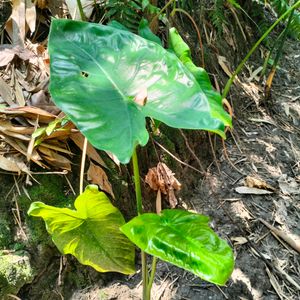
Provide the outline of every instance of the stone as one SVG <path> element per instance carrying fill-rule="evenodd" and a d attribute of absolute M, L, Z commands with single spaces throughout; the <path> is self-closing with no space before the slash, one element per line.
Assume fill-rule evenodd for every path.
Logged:
<path fill-rule="evenodd" d="M 14 252 L 2 251 L 0 254 L 0 299 L 6 299 L 8 294 L 16 295 L 20 289 L 24 284 L 31 283 L 34 277 L 34 273 L 32 268 L 30 264 L 30 257 L 27 251 L 18 251 Z"/>

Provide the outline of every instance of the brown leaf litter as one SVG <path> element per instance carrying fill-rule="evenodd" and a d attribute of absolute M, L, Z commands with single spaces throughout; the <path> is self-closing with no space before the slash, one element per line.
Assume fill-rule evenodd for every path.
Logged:
<path fill-rule="evenodd" d="M 160 191 L 164 194 L 167 195 L 168 200 L 172 209 L 176 207 L 178 203 L 177 199 L 174 192 L 181 189 L 181 185 L 179 181 L 174 177 L 174 173 L 168 168 L 166 164 L 159 162 L 156 167 L 149 169 L 149 170 L 145 178 L 145 182 L 150 186 L 150 188 L 156 191 Z"/>

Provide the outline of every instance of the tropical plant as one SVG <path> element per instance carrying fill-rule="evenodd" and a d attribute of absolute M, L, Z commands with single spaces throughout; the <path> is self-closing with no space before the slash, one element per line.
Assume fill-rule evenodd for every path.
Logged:
<path fill-rule="evenodd" d="M 300 39 L 300 15 L 299 11 L 294 11 L 293 15 L 290 21 L 288 32 L 291 35 L 299 39 Z M 290 11 L 291 6 L 290 2 L 294 2 L 294 5 L 297 1 L 277 0 L 271 0 L 269 1 L 271 5 L 275 10 L 277 12 L 278 16 L 280 16 L 287 12 L 289 9 Z"/>
<path fill-rule="evenodd" d="M 143 299 L 150 299 L 150 293 L 155 271 L 156 257 L 167 261 L 192 272 L 205 280 L 218 284 L 224 284 L 232 272 L 234 262 L 231 248 L 210 229 L 208 217 L 181 210 L 163 210 L 161 214 L 143 213 L 139 168 L 136 147 L 147 143 L 149 135 L 146 129 L 146 117 L 151 117 L 175 128 L 198 129 L 212 131 L 225 138 L 224 130 L 226 126 L 231 126 L 231 117 L 223 110 L 221 96 L 213 90 L 206 72 L 192 63 L 190 50 L 174 28 L 170 32 L 170 49 L 165 50 L 157 39 L 143 23 L 140 27 L 141 37 L 115 25 L 109 26 L 63 19 L 52 21 L 48 44 L 51 64 L 50 92 L 55 102 L 70 118 L 96 148 L 112 152 L 123 163 L 128 163 L 132 158 L 136 194 L 137 216 L 126 224 L 118 209 L 111 204 L 105 194 L 90 185 L 75 201 L 75 210 L 51 207 L 39 202 L 33 203 L 29 210 L 30 215 L 44 218 L 48 232 L 51 234 L 54 242 L 62 253 L 72 253 L 81 263 L 90 265 L 100 271 L 115 271 L 127 274 L 134 272 L 133 263 L 134 255 L 132 242 L 142 250 Z M 153 268 L 149 278 L 145 252 L 153 256 Z"/>
<path fill-rule="evenodd" d="M 260 38 L 252 47 L 245 57 L 240 63 L 227 82 L 222 94 L 222 99 L 226 98 L 227 95 L 234 80 L 239 73 L 242 69 L 247 61 L 254 52 L 262 42 L 271 32 L 280 22 L 290 15 L 289 24 L 293 16 L 294 10 L 300 7 L 300 0 L 293 5 L 275 21 L 265 32 Z"/>

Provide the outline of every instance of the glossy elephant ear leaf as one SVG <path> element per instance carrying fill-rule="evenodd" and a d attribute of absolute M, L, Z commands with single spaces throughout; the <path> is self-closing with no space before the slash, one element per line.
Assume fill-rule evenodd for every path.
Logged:
<path fill-rule="evenodd" d="M 205 216 L 175 209 L 173 210 L 163 210 L 160 215 L 149 213 L 143 214 L 133 219 L 121 227 L 121 231 L 135 244 L 140 248 L 147 253 L 185 269 L 195 274 L 206 281 L 222 285 L 227 281 L 232 272 L 234 264 L 233 254 L 231 249 L 226 242 L 218 237 L 208 225 L 209 218 Z"/>
<path fill-rule="evenodd" d="M 117 208 L 112 205 L 107 197 L 103 192 L 99 192 L 97 186 L 93 185 L 89 185 L 84 192 L 75 201 L 75 211 L 67 208 L 59 208 L 47 205 L 41 202 L 36 202 L 32 203 L 28 212 L 29 215 L 43 218 L 46 224 L 47 230 L 52 237 L 54 243 L 63 254 L 72 254 L 78 259 L 80 263 L 91 266 L 98 271 L 103 272 L 113 271 L 127 274 L 131 274 L 135 272 L 134 265 L 134 245 L 120 232 L 119 227 L 125 223 L 123 216 Z"/>
<path fill-rule="evenodd" d="M 171 28 L 169 32 L 169 49 L 173 51 L 176 55 L 186 67 L 194 76 L 201 87 L 203 91 L 207 96 L 213 117 L 218 119 L 227 126 L 232 126 L 232 121 L 229 115 L 225 111 L 222 106 L 222 99 L 220 94 L 214 90 L 212 86 L 208 75 L 206 71 L 202 68 L 195 65 L 192 60 L 191 56 L 191 52 L 189 47 L 183 40 L 175 28 Z"/>
<path fill-rule="evenodd" d="M 201 129 L 215 132 L 224 137 L 224 123 L 214 116 L 213 108 L 209 103 L 208 97 L 201 88 L 199 82 L 174 54 L 167 51 L 158 44 L 126 31 L 113 27 L 64 19 L 52 20 L 48 44 L 50 56 L 50 92 L 55 102 L 71 119 L 88 139 L 96 148 L 112 152 L 123 164 L 129 161 L 134 148 L 137 144 L 144 145 L 148 142 L 148 135 L 145 125 L 145 117 L 149 116 L 172 127 L 191 129 Z M 133 101 L 142 93 L 148 95 L 142 103 Z"/>

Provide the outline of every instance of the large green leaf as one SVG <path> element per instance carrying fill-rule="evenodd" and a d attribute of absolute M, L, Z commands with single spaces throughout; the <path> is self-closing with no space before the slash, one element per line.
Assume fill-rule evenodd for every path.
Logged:
<path fill-rule="evenodd" d="M 222 98 L 220 94 L 214 90 L 212 86 L 208 75 L 206 71 L 202 68 L 197 66 L 193 63 L 191 55 L 191 51 L 189 47 L 183 40 L 175 28 L 171 28 L 169 32 L 169 47 L 189 70 L 194 76 L 201 87 L 203 91 L 207 96 L 213 117 L 217 118 L 223 122 L 227 126 L 232 126 L 232 121 L 229 115 L 225 111 L 222 106 Z"/>
<path fill-rule="evenodd" d="M 215 132 L 224 137 L 224 122 L 215 117 L 208 100 L 209 95 L 204 93 L 198 81 L 173 53 L 167 51 L 159 45 L 129 32 L 112 27 L 64 19 L 52 20 L 49 41 L 50 65 L 51 70 L 50 91 L 55 102 L 72 120 L 95 147 L 114 153 L 122 163 L 127 163 L 130 159 L 131 155 L 136 144 L 146 145 L 148 138 L 148 133 L 145 127 L 145 117 L 149 116 L 161 121 L 172 127 L 191 129 L 201 129 Z M 135 97 L 145 93 L 147 90 L 147 100 L 145 105 L 141 105 L 134 101 Z"/>
<path fill-rule="evenodd" d="M 134 267 L 134 245 L 120 232 L 119 227 L 125 223 L 123 216 L 117 208 L 112 205 L 107 197 L 103 192 L 99 192 L 97 186 L 93 185 L 89 185 L 84 192 L 76 199 L 74 203 L 76 210 L 72 210 L 67 208 L 58 208 L 46 205 L 41 202 L 35 202 L 31 204 L 28 214 L 32 216 L 42 217 L 46 224 L 47 231 L 50 233 L 55 244 L 63 254 L 72 254 L 78 259 L 80 263 L 91 266 L 98 271 L 103 272 L 114 271 L 126 274 L 131 274 L 135 272 Z"/>
<path fill-rule="evenodd" d="M 208 225 L 209 218 L 205 216 L 181 210 L 163 210 L 160 215 L 149 213 L 143 214 L 133 219 L 121 227 L 121 231 L 134 243 L 140 248 L 147 253 L 185 269 L 193 273 L 207 281 L 222 285 L 226 282 L 232 272 L 234 264 L 233 254 L 231 249 L 226 242 L 218 237 Z"/>

